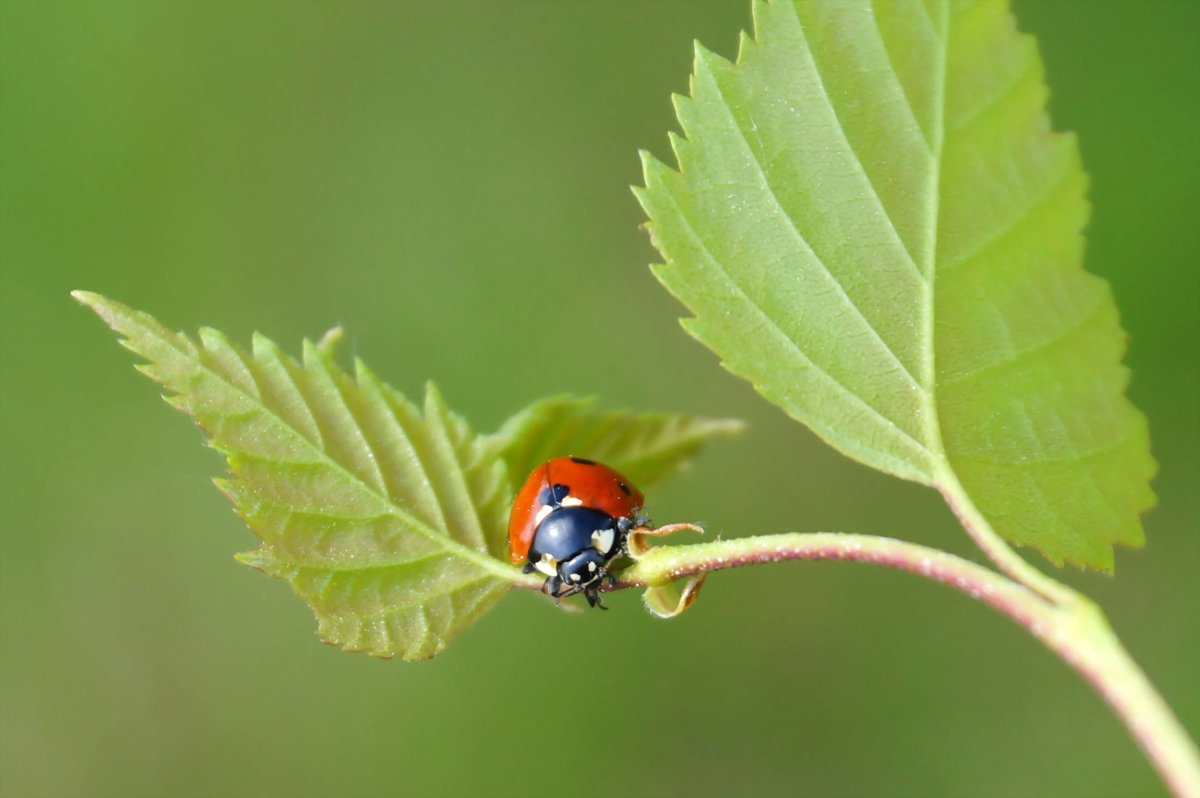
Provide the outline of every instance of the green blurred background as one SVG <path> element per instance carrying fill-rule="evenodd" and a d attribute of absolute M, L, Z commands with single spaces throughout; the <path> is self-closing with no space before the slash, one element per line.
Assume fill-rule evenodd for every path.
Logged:
<path fill-rule="evenodd" d="M 789 530 L 839 530 L 894 535 L 978 557 L 934 492 L 878 475 L 840 457 L 728 374 L 675 324 L 681 310 L 644 268 L 653 259 L 629 185 L 640 181 L 637 148 L 668 155 L 669 92 L 686 90 L 694 37 L 729 56 L 749 18 L 748 2 L 325 3 L 0 3 L 3 433 L 1 793 L 5 796 L 560 795 L 1162 795 L 1158 780 L 1121 725 L 1087 685 L 1011 622 L 957 593 L 906 575 L 855 565 L 804 562 L 715 575 L 694 610 L 670 623 L 649 618 L 632 592 L 611 598 L 612 612 L 567 616 L 532 595 L 512 595 L 433 662 L 378 661 L 319 645 L 310 613 L 285 587 L 233 562 L 256 541 L 208 482 L 223 466 L 192 425 L 166 407 L 100 322 L 66 296 L 72 288 L 93 289 L 153 313 L 177 330 L 212 324 L 243 341 L 257 328 L 295 353 L 299 339 L 344 324 L 352 351 L 410 395 L 432 376 L 453 405 L 484 431 L 529 401 L 561 391 L 601 395 L 609 405 L 746 418 L 752 426 L 650 500 L 659 520 L 699 520 L 726 536 Z M 1073 571 L 1064 576 L 1103 603 L 1121 637 L 1193 733 L 1200 729 L 1200 406 L 1197 359 L 1200 264 L 1200 4 L 1188 2 L 1018 2 L 1019 25 L 1041 39 L 1057 128 L 1077 130 L 1094 186 L 1088 267 L 1112 281 L 1131 341 L 1132 399 L 1149 414 L 1161 468 L 1146 550 L 1118 552 L 1117 578 Z"/>

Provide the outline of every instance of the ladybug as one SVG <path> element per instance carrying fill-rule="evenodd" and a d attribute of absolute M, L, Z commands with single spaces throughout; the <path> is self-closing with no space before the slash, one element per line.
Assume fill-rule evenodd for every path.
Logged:
<path fill-rule="evenodd" d="M 608 466 L 581 457 L 561 457 L 546 462 L 534 469 L 515 499 L 509 520 L 509 553 L 512 564 L 523 564 L 523 573 L 539 572 L 547 576 L 541 590 L 556 599 L 583 593 L 590 606 L 602 606 L 598 593 L 605 580 L 616 583 L 606 567 L 624 552 L 628 532 L 646 524 L 648 519 L 641 515 L 645 496 L 625 478 Z"/>

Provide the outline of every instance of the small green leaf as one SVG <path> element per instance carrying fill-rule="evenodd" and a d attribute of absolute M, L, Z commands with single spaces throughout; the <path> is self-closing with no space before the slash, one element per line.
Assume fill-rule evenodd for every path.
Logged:
<path fill-rule="evenodd" d="M 570 454 L 591 458 L 605 463 L 618 470 L 642 490 L 650 489 L 676 473 L 713 437 L 736 434 L 744 428 L 743 422 L 731 419 L 710 419 L 678 414 L 641 414 L 623 410 L 603 411 L 596 409 L 594 400 L 562 396 L 537 402 L 509 419 L 490 441 L 506 461 L 513 480 L 519 480 L 547 459 Z"/>
<path fill-rule="evenodd" d="M 733 371 L 845 454 L 887 472 L 946 490 L 957 481 L 1001 536 L 1036 547 L 1052 561 L 1112 569 L 1112 543 L 1143 543 L 1139 513 L 1154 503 L 1148 483 L 1155 470 L 1144 418 L 1122 395 L 1129 375 L 1120 364 L 1124 341 L 1108 286 L 1082 269 L 1085 180 L 1074 137 L 1050 131 L 1041 61 L 1032 38 L 1018 34 L 1005 3 L 964 0 L 781 0 L 754 3 L 756 40 L 743 37 L 736 65 L 698 47 L 690 97 L 675 98 L 685 137 L 671 138 L 680 171 L 644 155 L 645 189 L 634 189 L 651 220 L 647 226 L 665 261 L 654 273 L 695 315 L 683 324 Z"/>
<path fill-rule="evenodd" d="M 511 493 L 503 462 L 447 408 L 433 385 L 428 386 L 423 413 L 358 362 L 354 377 L 336 368 L 330 352 L 339 335 L 328 335 L 320 346 L 305 342 L 303 364 L 295 362 L 264 337 L 255 335 L 252 353 L 243 352 L 215 330 L 201 329 L 198 342 L 170 331 L 152 317 L 94 294 L 74 291 L 73 296 L 98 314 L 123 337 L 122 344 L 149 361 L 138 368 L 172 392 L 167 401 L 192 416 L 226 457 L 234 478 L 217 482 L 264 543 L 256 550 L 239 556 L 239 561 L 287 581 L 315 612 L 322 638 L 347 650 L 412 660 L 430 658 L 500 598 L 519 573 L 504 561 L 505 528 Z"/>
<path fill-rule="evenodd" d="M 674 581 L 666 584 L 647 587 L 643 594 L 643 601 L 648 611 L 659 618 L 668 619 L 676 617 L 693 605 L 708 574 L 707 571 L 691 576 L 684 580 L 681 589 Z"/>

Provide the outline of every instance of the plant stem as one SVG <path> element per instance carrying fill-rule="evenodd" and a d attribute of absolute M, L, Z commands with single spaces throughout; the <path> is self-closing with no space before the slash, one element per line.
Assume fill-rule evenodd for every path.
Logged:
<path fill-rule="evenodd" d="M 658 586 L 689 575 L 745 565 L 792 560 L 834 559 L 869 563 L 908 571 L 956 588 L 1006 614 L 1029 631 L 1091 683 L 1122 720 L 1172 792 L 1181 798 L 1200 798 L 1200 756 L 1182 726 L 1112 632 L 1102 612 L 1093 602 L 1039 573 L 1004 546 L 1021 565 L 1058 589 L 1022 584 L 982 566 L 938 550 L 890 538 L 834 533 L 787 533 L 687 545 L 654 547 L 619 575 L 623 586 Z"/>
<path fill-rule="evenodd" d="M 1017 582 L 1033 590 L 1052 602 L 1064 606 L 1073 605 L 1085 597 L 1066 586 L 1047 576 L 1024 560 L 996 533 L 980 511 L 976 507 L 952 470 L 947 466 L 939 476 L 936 486 L 970 537 L 998 568 Z"/>

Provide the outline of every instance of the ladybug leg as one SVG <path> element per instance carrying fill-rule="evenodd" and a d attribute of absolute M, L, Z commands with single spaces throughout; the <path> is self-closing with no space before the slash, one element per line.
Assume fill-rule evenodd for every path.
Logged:
<path fill-rule="evenodd" d="M 558 576 L 548 577 L 543 584 L 542 591 L 553 598 L 559 600 L 573 596 L 581 592 L 581 588 L 566 583 Z"/>
<path fill-rule="evenodd" d="M 599 591 L 601 585 L 606 584 L 610 587 L 615 587 L 619 584 L 617 578 L 609 571 L 602 569 L 600 576 L 593 585 L 593 591 L 596 595 L 596 604 L 603 609 L 608 609 L 600 600 Z"/>
<path fill-rule="evenodd" d="M 533 573 L 536 569 L 534 565 L 530 562 L 526 562 L 522 568 L 521 571 L 522 574 L 528 574 Z"/>
<path fill-rule="evenodd" d="M 564 584 L 554 597 L 559 599 L 568 598 L 583 592 L 584 588 Z"/>
<path fill-rule="evenodd" d="M 598 580 L 581 589 L 590 607 L 598 607 L 603 610 L 608 610 L 607 606 L 603 604 L 599 594 L 599 588 L 600 582 Z"/>

